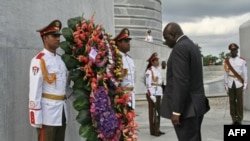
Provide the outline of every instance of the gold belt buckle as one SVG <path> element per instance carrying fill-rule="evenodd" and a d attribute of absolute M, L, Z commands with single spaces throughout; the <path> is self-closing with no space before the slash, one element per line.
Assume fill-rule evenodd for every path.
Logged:
<path fill-rule="evenodd" d="M 60 96 L 51 94 L 43 93 L 42 96 L 44 98 L 55 100 L 65 100 L 66 98 L 66 96 L 64 95 Z"/>

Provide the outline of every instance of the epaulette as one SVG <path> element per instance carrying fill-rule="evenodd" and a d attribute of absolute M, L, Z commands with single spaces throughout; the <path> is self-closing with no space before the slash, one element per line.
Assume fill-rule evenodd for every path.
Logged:
<path fill-rule="evenodd" d="M 239 58 L 245 60 L 245 58 L 241 57 Z"/>
<path fill-rule="evenodd" d="M 42 53 L 41 51 L 36 57 L 36 59 L 41 59 L 44 55 L 43 51 Z"/>
<path fill-rule="evenodd" d="M 127 54 L 125 55 L 131 58 L 131 56 Z"/>

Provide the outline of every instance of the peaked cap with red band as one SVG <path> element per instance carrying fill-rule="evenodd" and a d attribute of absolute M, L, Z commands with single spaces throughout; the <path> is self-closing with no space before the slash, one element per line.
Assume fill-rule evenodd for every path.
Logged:
<path fill-rule="evenodd" d="M 239 48 L 239 46 L 235 43 L 231 43 L 228 47 L 229 50 L 235 50 Z"/>
<path fill-rule="evenodd" d="M 131 40 L 130 36 L 129 38 L 130 33 L 128 29 L 129 28 L 123 28 L 119 34 L 114 38 L 114 42 L 115 40 L 116 42 L 122 40 L 123 39 L 127 39 Z"/>
<path fill-rule="evenodd" d="M 158 56 L 159 55 L 155 52 L 154 52 L 147 61 L 150 62 L 155 61 L 153 60 L 159 59 Z"/>
<path fill-rule="evenodd" d="M 45 27 L 41 29 L 36 30 L 38 33 L 39 31 L 41 36 L 48 34 L 54 34 L 61 35 L 60 30 L 62 26 L 61 21 L 57 20 L 52 21 L 49 25 L 48 25 Z"/>

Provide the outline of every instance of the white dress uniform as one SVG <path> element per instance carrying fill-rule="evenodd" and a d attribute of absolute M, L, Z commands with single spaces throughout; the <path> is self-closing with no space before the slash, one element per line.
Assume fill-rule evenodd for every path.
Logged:
<path fill-rule="evenodd" d="M 152 66 L 148 69 L 147 70 L 145 74 L 147 91 L 148 90 L 149 91 L 151 95 L 158 96 L 162 96 L 162 92 L 163 93 L 161 85 L 162 85 L 162 78 L 161 73 L 159 69 L 153 66 Z M 157 81 L 152 80 L 154 79 Z"/>
<path fill-rule="evenodd" d="M 30 122 L 32 126 L 37 127 L 37 125 L 62 126 L 62 115 L 64 109 L 65 116 L 67 120 L 66 98 L 65 97 L 67 74 L 67 69 L 63 61 L 59 55 L 52 53 L 45 49 L 42 51 L 31 60 L 30 71 L 29 97 L 29 108 Z M 45 61 L 47 72 L 47 76 L 51 78 L 51 74 L 56 73 L 56 79 L 51 84 L 45 81 L 44 77 L 42 73 L 41 62 L 41 57 Z M 65 98 L 58 100 L 58 98 Z M 48 96 L 44 96 L 44 94 L 47 95 Z"/>
<path fill-rule="evenodd" d="M 131 92 L 131 101 L 128 103 L 130 107 L 133 107 L 131 108 L 135 109 L 135 92 L 134 88 L 135 84 L 135 67 L 134 62 L 131 57 L 124 53 L 120 52 L 122 56 L 123 68 L 123 70 L 126 70 L 128 72 L 126 76 L 123 79 L 121 83 L 122 88 L 123 87 L 131 88 L 133 89 L 128 91 Z"/>
<path fill-rule="evenodd" d="M 236 78 L 231 70 L 227 70 L 227 68 L 224 69 L 226 69 L 224 75 L 224 77 L 225 87 L 232 88 L 232 85 L 234 81 L 235 83 L 236 88 L 240 88 L 240 87 L 244 86 L 243 89 L 246 89 L 248 84 L 247 73 L 247 69 L 246 62 L 243 58 L 236 56 L 238 57 L 233 58 L 229 58 L 229 61 L 231 65 L 238 74 L 241 75 L 244 80 L 244 84 L 241 83 L 237 78 L 237 76 Z"/>
<path fill-rule="evenodd" d="M 149 35 L 146 35 L 145 40 L 145 41 L 149 42 L 153 42 L 153 36 Z"/>

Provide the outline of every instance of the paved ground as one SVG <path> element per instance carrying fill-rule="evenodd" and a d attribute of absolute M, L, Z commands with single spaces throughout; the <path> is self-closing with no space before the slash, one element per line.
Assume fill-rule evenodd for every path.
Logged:
<path fill-rule="evenodd" d="M 218 97 L 214 98 L 209 98 L 210 106 L 211 108 L 209 112 L 205 115 L 202 126 L 202 137 L 203 141 L 223 141 L 223 129 L 224 125 L 229 124 L 231 124 L 231 119 L 229 114 L 229 110 L 228 97 Z M 136 113 L 138 116 L 136 117 L 136 121 L 139 125 L 139 128 L 138 141 L 177 141 L 177 138 L 171 123 L 168 119 L 161 118 L 161 131 L 165 132 L 166 134 L 159 137 L 151 136 L 149 132 L 149 128 L 148 113 L 147 101 L 137 101 L 136 108 Z M 243 124 L 250 124 L 250 123 L 249 119 L 248 121 L 243 121 Z"/>

